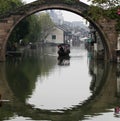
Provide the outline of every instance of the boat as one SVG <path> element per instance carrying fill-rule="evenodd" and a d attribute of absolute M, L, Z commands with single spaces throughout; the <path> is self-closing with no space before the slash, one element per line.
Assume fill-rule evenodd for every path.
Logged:
<path fill-rule="evenodd" d="M 59 44 L 58 47 L 58 53 L 59 57 L 69 56 L 70 52 L 70 45 L 65 43 L 61 43 L 63 44 Z"/>
<path fill-rule="evenodd" d="M 6 54 L 6 56 L 17 57 L 21 57 L 23 53 L 22 51 L 7 51 Z"/>

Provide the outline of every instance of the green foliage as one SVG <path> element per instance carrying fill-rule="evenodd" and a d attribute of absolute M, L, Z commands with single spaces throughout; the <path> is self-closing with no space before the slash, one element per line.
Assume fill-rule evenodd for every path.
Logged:
<path fill-rule="evenodd" d="M 28 18 L 29 20 L 29 31 L 27 37 L 25 38 L 27 42 L 28 39 L 28 42 L 32 42 L 33 43 L 37 41 L 44 41 L 47 36 L 51 31 L 54 26 L 54 24 L 51 19 L 48 13 L 44 12 L 43 12 L 38 15 L 33 15 Z"/>
<path fill-rule="evenodd" d="M 39 16 L 39 24 L 41 28 L 41 30 L 40 35 L 41 35 L 39 39 L 42 41 L 46 40 L 45 39 L 51 31 L 53 29 L 54 25 L 54 24 L 50 17 L 48 13 L 41 13 Z"/>
<path fill-rule="evenodd" d="M 100 7 L 94 6 L 92 5 L 90 8 L 89 13 L 88 11 L 89 16 L 90 14 L 91 16 L 93 19 L 94 20 L 98 20 L 102 15 L 103 17 L 104 11 L 103 13 L 103 9 L 99 8 Z"/>
<path fill-rule="evenodd" d="M 120 15 L 117 14 L 117 11 L 119 7 L 120 9 L 119 2 L 120 4 L 120 0 L 87 0 L 90 1 L 94 4 L 93 5 L 92 4 L 89 12 L 89 16 L 90 14 L 91 16 L 94 20 L 97 20 L 101 17 L 113 19 L 117 21 L 116 30 L 119 31 L 120 31 Z"/>
<path fill-rule="evenodd" d="M 4 13 L 8 11 L 12 10 L 19 6 L 23 5 L 24 4 L 20 1 L 22 0 L 0 0 L 0 13 Z"/>
<path fill-rule="evenodd" d="M 117 11 L 118 7 L 114 7 L 109 9 L 106 11 L 106 16 L 107 16 L 112 19 L 119 19 L 119 14 L 118 16 Z"/>
<path fill-rule="evenodd" d="M 119 31 L 120 33 L 120 21 L 118 21 L 116 27 L 116 31 Z"/>
<path fill-rule="evenodd" d="M 28 18 L 29 22 L 29 26 L 28 33 L 25 39 L 27 43 L 28 42 L 33 42 L 33 43 L 37 41 L 40 36 L 41 26 L 40 28 L 39 20 L 37 15 L 33 15 L 29 17 Z"/>
<path fill-rule="evenodd" d="M 9 39 L 10 43 L 12 44 L 16 42 L 19 43 L 19 40 L 22 39 L 28 34 L 29 30 L 29 20 L 27 19 L 25 19 L 21 21 L 15 28 L 12 32 L 12 33 Z"/>
<path fill-rule="evenodd" d="M 120 0 L 87 0 L 90 1 L 95 5 L 100 7 L 104 9 L 114 7 L 116 7 L 116 5 L 119 5 L 120 1 Z"/>

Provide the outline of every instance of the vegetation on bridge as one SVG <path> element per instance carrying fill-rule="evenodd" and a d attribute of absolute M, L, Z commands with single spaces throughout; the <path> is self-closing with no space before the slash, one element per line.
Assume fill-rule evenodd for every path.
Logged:
<path fill-rule="evenodd" d="M 0 0 L 0 13 L 6 13 L 4 12 L 9 11 L 18 7 L 18 6 L 22 6 L 24 4 L 20 1 L 22 0 Z"/>
<path fill-rule="evenodd" d="M 117 14 L 117 11 L 120 7 L 120 3 L 119 5 L 120 1 L 120 0 L 88 0 L 90 1 L 94 4 L 92 5 L 91 6 L 89 13 L 90 15 L 91 13 L 91 17 L 92 16 L 94 20 L 97 20 L 102 17 L 109 19 L 113 19 L 117 21 L 116 30 L 119 31 L 120 31 L 120 15 Z"/>

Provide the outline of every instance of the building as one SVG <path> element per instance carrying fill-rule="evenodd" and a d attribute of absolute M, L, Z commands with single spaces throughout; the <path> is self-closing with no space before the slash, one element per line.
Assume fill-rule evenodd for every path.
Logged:
<path fill-rule="evenodd" d="M 70 32 L 66 30 L 64 30 L 66 29 L 59 26 L 55 26 L 53 30 L 53 32 L 52 30 L 46 38 L 45 42 L 51 44 L 55 44 L 68 43 L 70 41 L 71 37 L 71 32 Z"/>

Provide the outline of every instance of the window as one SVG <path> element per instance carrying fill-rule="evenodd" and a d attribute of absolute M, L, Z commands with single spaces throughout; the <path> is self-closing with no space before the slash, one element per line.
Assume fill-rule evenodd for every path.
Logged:
<path fill-rule="evenodd" d="M 52 35 L 52 39 L 56 39 L 56 35 Z"/>

